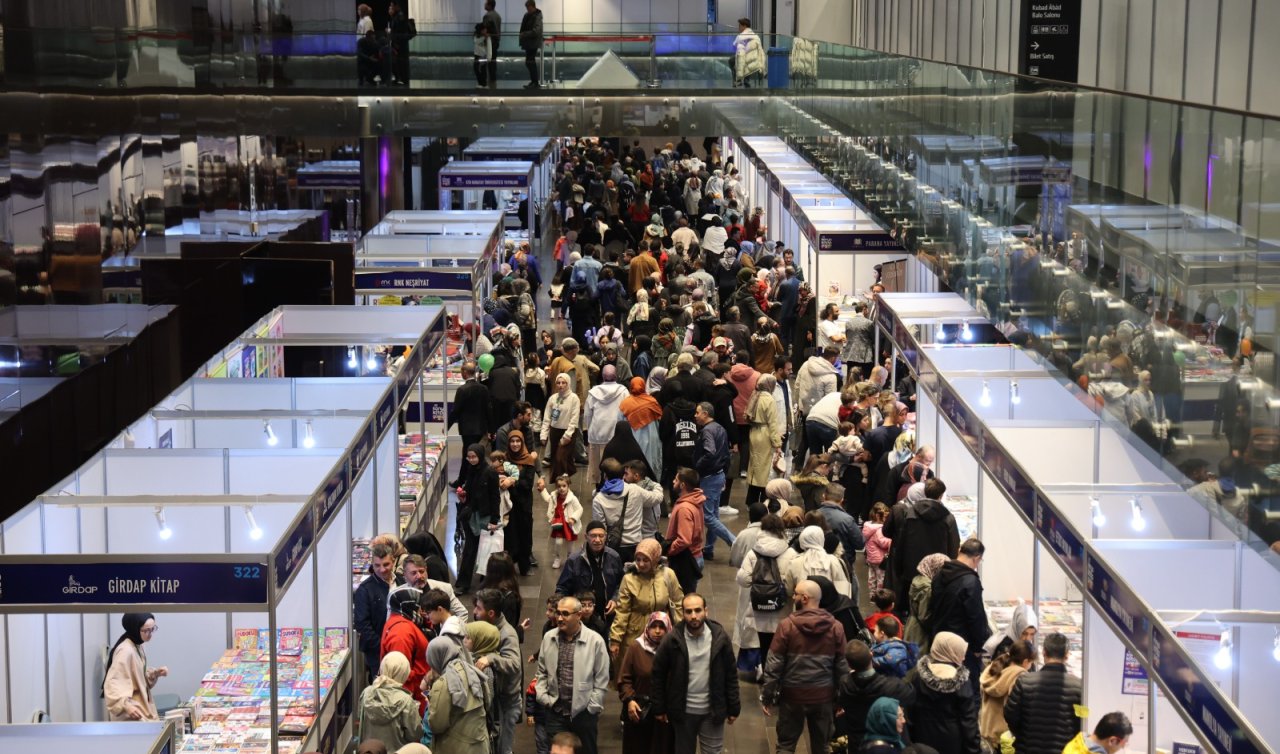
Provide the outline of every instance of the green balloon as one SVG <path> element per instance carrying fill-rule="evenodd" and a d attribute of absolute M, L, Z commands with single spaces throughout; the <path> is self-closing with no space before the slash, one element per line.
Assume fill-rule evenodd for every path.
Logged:
<path fill-rule="evenodd" d="M 1184 366 L 1187 358 L 1184 352 L 1178 350 L 1173 353 L 1173 358 L 1176 363 L 1180 367 Z"/>
<path fill-rule="evenodd" d="M 494 364 L 494 357 L 490 354 L 487 353 L 480 356 L 477 361 L 477 364 L 479 368 L 483 373 L 488 374 L 493 366 Z"/>

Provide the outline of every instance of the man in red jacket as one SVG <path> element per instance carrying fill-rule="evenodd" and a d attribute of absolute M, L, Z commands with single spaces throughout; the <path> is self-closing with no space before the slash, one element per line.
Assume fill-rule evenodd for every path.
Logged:
<path fill-rule="evenodd" d="M 828 612 L 820 608 L 821 588 L 812 580 L 799 581 L 794 590 L 795 611 L 781 622 L 769 648 L 763 677 L 762 698 L 764 715 L 772 717 L 773 707 L 778 706 L 777 752 L 793 752 L 807 721 L 809 731 L 811 752 L 826 752 L 833 733 L 835 688 L 850 671 L 844 655 L 845 637 L 842 625 Z"/>
<path fill-rule="evenodd" d="M 683 591 L 687 594 L 696 591 L 697 583 L 700 576 L 697 560 L 702 557 L 705 534 L 703 507 L 705 496 L 699 485 L 701 481 L 697 471 L 687 468 L 679 468 L 672 485 L 676 499 L 670 514 L 666 540 L 668 564 L 675 573 Z"/>
<path fill-rule="evenodd" d="M 430 669 L 426 660 L 428 640 L 418 624 L 420 591 L 413 588 L 401 588 L 391 595 L 390 614 L 386 622 L 381 640 L 380 649 L 382 658 L 394 650 L 402 653 L 410 662 L 410 673 L 404 684 L 405 690 L 409 692 L 418 703 L 420 716 L 426 712 L 426 697 L 421 688 L 422 681 Z"/>

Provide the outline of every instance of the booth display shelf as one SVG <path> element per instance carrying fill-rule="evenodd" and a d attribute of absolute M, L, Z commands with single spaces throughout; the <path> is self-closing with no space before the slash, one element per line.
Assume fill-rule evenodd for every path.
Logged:
<path fill-rule="evenodd" d="M 942 502 L 952 514 L 956 521 L 959 537 L 962 542 L 967 539 L 978 535 L 978 519 L 977 500 L 971 495 L 946 495 Z"/>
<path fill-rule="evenodd" d="M 1038 619 L 1037 646 L 1042 644 L 1044 637 L 1052 633 L 1060 633 L 1068 638 L 1070 650 L 1067 663 L 1068 670 L 1078 677 L 1083 677 L 1083 603 L 1078 601 L 1052 600 L 1040 600 L 1036 609 Z M 1014 610 L 1020 603 L 1016 600 L 989 600 L 985 601 L 988 620 L 992 631 L 997 634 L 1002 634 L 1010 623 Z"/>
<path fill-rule="evenodd" d="M 236 629 L 237 643 L 247 637 L 249 645 L 227 650 L 213 665 L 190 703 L 194 714 L 193 730 L 183 738 L 179 752 L 216 752 L 228 754 L 265 754 L 271 750 L 270 709 L 271 686 L 268 654 L 262 645 L 269 633 L 258 629 Z M 304 737 L 315 722 L 315 707 L 305 698 L 314 691 L 315 664 L 310 648 L 310 629 L 280 629 L 276 692 L 278 697 L 279 725 L 278 752 L 291 754 L 300 750 Z M 334 685 L 347 659 L 347 629 L 325 629 L 319 657 L 320 696 L 324 697 Z"/>

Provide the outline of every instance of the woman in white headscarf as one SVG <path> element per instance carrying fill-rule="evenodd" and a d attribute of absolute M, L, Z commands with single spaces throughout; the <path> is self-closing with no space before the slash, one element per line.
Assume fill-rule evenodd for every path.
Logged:
<path fill-rule="evenodd" d="M 422 720 L 418 704 L 403 686 L 409 675 L 411 667 L 408 658 L 401 652 L 393 651 L 382 658 L 379 674 L 360 696 L 360 730 L 362 740 L 377 739 L 386 744 L 388 750 L 395 751 L 408 743 L 421 741 L 422 735 Z"/>
<path fill-rule="evenodd" d="M 811 576 L 821 576 L 830 580 L 840 594 L 849 598 L 853 597 L 852 584 L 840 558 L 826 552 L 824 546 L 826 535 L 822 528 L 817 526 L 807 526 L 801 532 L 799 539 L 801 550 L 800 555 L 791 559 L 786 565 L 783 574 L 788 593 L 793 591 L 797 583 Z"/>
<path fill-rule="evenodd" d="M 1038 617 L 1034 609 L 1020 600 L 1018 604 L 1014 609 L 1011 619 L 1003 634 L 994 634 L 984 645 L 983 650 L 988 658 L 994 658 L 1015 641 L 1029 641 L 1034 646 L 1038 630 Z"/>
<path fill-rule="evenodd" d="M 452 641 L 433 641 L 428 644 L 427 660 L 432 670 L 426 680 L 430 684 L 428 721 L 433 737 L 433 751 L 437 754 L 489 754 L 489 745 L 486 711 L 492 704 L 492 689 L 483 673 L 463 658 L 460 646 Z"/>

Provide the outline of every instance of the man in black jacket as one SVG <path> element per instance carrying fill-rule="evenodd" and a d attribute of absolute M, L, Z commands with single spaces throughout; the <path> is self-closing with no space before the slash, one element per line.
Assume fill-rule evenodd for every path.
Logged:
<path fill-rule="evenodd" d="M 409 42 L 414 35 L 410 21 L 404 13 L 398 3 L 392 2 L 389 7 L 388 35 L 392 50 L 392 76 L 394 85 L 408 86 L 410 78 Z"/>
<path fill-rule="evenodd" d="M 354 626 L 358 634 L 360 647 L 370 680 L 379 673 L 381 660 L 380 643 L 388 612 L 387 601 L 389 592 L 395 577 L 395 559 L 390 546 L 381 543 L 371 546 L 371 556 L 370 574 L 357 588 L 353 600 Z"/>
<path fill-rule="evenodd" d="M 836 736 L 847 736 L 850 742 L 861 742 L 866 731 L 866 718 L 871 705 L 882 696 L 897 699 L 903 709 L 914 703 L 915 695 L 913 688 L 899 678 L 876 672 L 872 665 L 872 654 L 867 644 L 857 639 L 848 642 L 845 651 L 846 659 L 850 667 L 850 673 L 841 680 L 838 688 L 837 705 L 844 713 L 836 717 Z"/>
<path fill-rule="evenodd" d="M 611 616 L 615 609 L 615 599 L 622 577 L 622 561 L 617 552 L 606 545 L 607 529 L 603 522 L 594 520 L 586 525 L 586 545 L 566 561 L 556 586 L 556 593 L 573 596 L 585 591 L 595 593 L 597 607 L 603 607 L 603 616 Z"/>
<path fill-rule="evenodd" d="M 525 64 L 531 80 L 524 88 L 529 89 L 535 89 L 540 88 L 539 74 L 537 60 L 538 53 L 543 43 L 543 24 L 542 13 L 536 6 L 535 0 L 526 0 L 525 4 L 526 12 L 522 19 L 519 34 L 519 44 L 525 53 Z"/>
<path fill-rule="evenodd" d="M 986 615 L 981 581 L 977 571 L 985 552 L 984 543 L 972 537 L 961 544 L 957 557 L 942 566 L 932 583 L 927 630 L 931 637 L 945 631 L 957 634 L 969 644 L 965 661 L 976 696 L 980 694 L 980 676 L 982 669 L 982 648 L 992 633 Z"/>
<path fill-rule="evenodd" d="M 1069 651 L 1069 640 L 1061 633 L 1052 633 L 1043 642 L 1044 666 L 1037 673 L 1026 673 L 1019 677 L 1010 693 L 1004 709 L 1004 716 L 1015 738 L 1014 749 L 1017 754 L 1031 754 L 1039 752 L 1060 752 L 1080 730 L 1080 720 L 1075 710 L 1082 702 L 1082 680 L 1068 672 L 1065 665 Z"/>
<path fill-rule="evenodd" d="M 484 435 L 490 431 L 490 397 L 488 389 L 476 379 L 476 363 L 469 361 L 463 364 L 460 371 L 465 382 L 457 389 L 450 415 L 450 426 L 456 424 L 461 437 L 463 449 L 479 443 Z"/>
<path fill-rule="evenodd" d="M 947 487 L 940 479 L 934 478 L 925 482 L 925 500 L 912 500 L 910 494 L 904 501 L 894 505 L 882 531 L 884 536 L 900 543 L 891 549 L 886 562 L 886 587 L 901 595 L 908 594 L 910 585 L 916 574 L 919 562 L 928 555 L 941 552 L 951 559 L 957 555 L 960 543 L 957 524 L 954 517 L 941 501 Z M 899 614 L 904 618 L 907 600 L 898 599 Z"/>
<path fill-rule="evenodd" d="M 651 698 L 653 714 L 657 720 L 670 723 L 673 729 L 676 754 L 692 754 L 701 746 L 701 754 L 719 754 L 723 751 L 725 723 L 733 724 L 741 712 L 736 664 L 732 644 L 727 633 L 719 623 L 708 619 L 705 599 L 695 592 L 685 595 L 682 603 L 683 621 L 660 643 L 653 660 Z"/>

